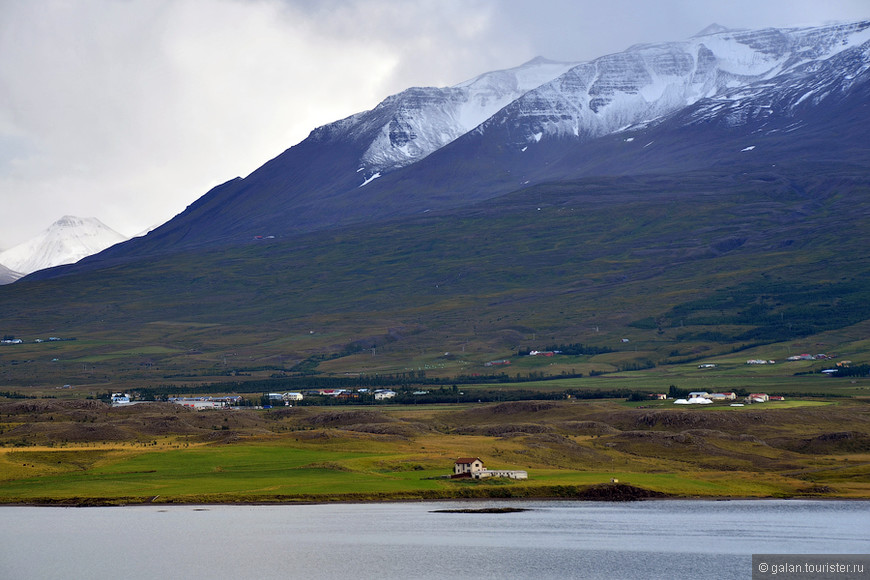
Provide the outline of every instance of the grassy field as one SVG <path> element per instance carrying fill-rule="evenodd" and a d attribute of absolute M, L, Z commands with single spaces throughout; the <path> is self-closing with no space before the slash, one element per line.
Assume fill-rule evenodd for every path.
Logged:
<path fill-rule="evenodd" d="M 829 497 L 870 498 L 870 407 L 854 401 L 822 402 L 802 401 L 761 407 L 685 409 L 641 407 L 607 401 L 525 402 L 472 405 L 437 405 L 386 408 L 290 408 L 273 411 L 197 412 L 166 404 L 111 408 L 96 402 L 21 401 L 0 404 L 0 501 L 16 503 L 241 502 L 368 500 L 468 497 L 582 497 L 585 491 L 615 479 L 634 488 L 677 497 Z M 489 468 L 528 470 L 528 481 L 476 481 L 448 479 L 455 457 L 480 456 Z"/>

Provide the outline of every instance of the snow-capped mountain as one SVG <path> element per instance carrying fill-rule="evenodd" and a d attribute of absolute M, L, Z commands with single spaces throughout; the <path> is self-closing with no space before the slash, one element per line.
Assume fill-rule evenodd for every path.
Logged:
<path fill-rule="evenodd" d="M 640 124 L 651 123 L 696 104 L 701 104 L 696 119 L 719 115 L 732 125 L 742 124 L 752 115 L 786 114 L 805 99 L 818 100 L 849 87 L 865 74 L 870 66 L 870 21 L 818 28 L 770 29 L 755 31 L 718 31 L 719 27 L 704 29 L 711 31 L 685 41 L 633 46 L 624 52 L 607 56 L 576 66 L 561 76 L 525 94 L 485 122 L 478 131 L 500 130 L 509 144 L 519 148 L 530 147 L 544 138 L 566 138 L 587 140 L 625 130 Z"/>
<path fill-rule="evenodd" d="M 688 40 L 639 45 L 584 63 L 557 63 L 538 58 L 514 69 L 487 73 L 451 88 L 412 88 L 384 100 L 379 106 L 313 130 L 309 136 L 245 178 L 236 178 L 209 191 L 172 220 L 150 233 L 99 255 L 99 259 L 125 259 L 184 248 L 246 243 L 253 239 L 279 239 L 310 232 L 467 207 L 540 183 L 597 176 L 675 173 L 754 163 L 772 166 L 825 158 L 870 168 L 866 134 L 870 124 L 870 21 L 825 26 L 747 31 L 712 25 Z"/>
<path fill-rule="evenodd" d="M 74 263 L 85 257 L 96 253 L 127 239 L 95 218 L 82 218 L 71 216 L 64 216 L 38 235 L 0 254 L 0 263 L 12 270 L 21 274 L 27 274 L 40 270 L 60 265 Z"/>
<path fill-rule="evenodd" d="M 532 89 L 563 74 L 577 64 L 554 62 L 539 57 L 516 68 L 487 73 L 453 87 L 443 88 L 412 88 L 386 99 L 373 110 L 350 117 L 341 123 L 346 136 L 364 136 L 371 141 L 360 160 L 359 171 L 366 180 L 379 173 L 397 169 L 418 161 L 476 127 L 502 108 Z"/>

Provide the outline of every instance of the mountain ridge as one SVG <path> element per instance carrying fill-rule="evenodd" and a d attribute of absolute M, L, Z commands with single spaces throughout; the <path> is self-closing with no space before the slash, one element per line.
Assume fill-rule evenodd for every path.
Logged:
<path fill-rule="evenodd" d="M 217 243 L 240 243 L 259 235 L 286 235 L 461 205 L 481 198 L 457 193 L 454 187 L 437 188 L 439 170 L 449 180 L 453 168 L 438 168 L 430 157 L 480 133 L 497 131 L 484 158 L 479 147 L 452 162 L 468 167 L 463 186 L 468 191 L 484 191 L 494 182 L 504 182 L 501 193 L 511 189 L 506 167 L 518 160 L 511 147 L 532 157 L 532 150 L 549 145 L 560 153 L 584 142 L 680 117 L 680 111 L 701 110 L 697 103 L 709 103 L 708 114 L 725 118 L 717 109 L 736 106 L 765 108 L 770 97 L 761 89 L 779 74 L 791 73 L 798 90 L 802 65 L 807 79 L 812 76 L 812 67 L 837 53 L 852 49 L 854 63 L 842 61 L 840 72 L 854 84 L 866 81 L 867 48 L 870 44 L 870 21 L 825 27 L 716 33 L 699 39 L 646 45 L 577 65 L 542 85 L 522 92 L 509 103 L 457 137 L 459 124 L 444 121 L 468 103 L 463 87 L 477 86 L 482 93 L 506 74 L 516 77 L 539 59 L 507 71 L 495 71 L 445 89 L 413 88 L 388 98 L 375 108 L 314 129 L 307 139 L 283 152 L 247 177 L 232 180 L 212 190 L 144 242 L 143 253 L 158 248 L 163 232 L 173 232 L 173 241 L 164 246 Z M 399 194 L 386 177 L 396 173 L 408 192 L 417 189 L 430 190 L 429 199 Z M 736 99 L 742 87 L 756 86 L 757 95 Z M 442 142 L 421 135 L 426 131 L 450 136 Z M 543 152 L 527 166 L 545 163 L 550 151 Z M 522 179 L 513 179 L 513 190 L 528 184 Z M 412 175 L 426 174 L 426 182 L 416 183 Z M 706 45 L 722 46 L 717 54 Z"/>

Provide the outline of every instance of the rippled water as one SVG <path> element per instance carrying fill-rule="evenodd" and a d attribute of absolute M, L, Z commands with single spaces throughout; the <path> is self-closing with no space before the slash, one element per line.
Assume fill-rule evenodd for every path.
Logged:
<path fill-rule="evenodd" d="M 568 502 L 465 502 L 251 506 L 150 506 L 95 508 L 2 507 L 0 513 L 0 577 L 9 579 L 144 578 L 302 578 L 311 580 L 353 578 L 444 578 L 462 576 L 478 578 L 623 578 L 750 578 L 752 553 L 870 553 L 870 502 L 753 500 L 749 501 L 648 501 L 632 503 Z M 432 510 L 506 506 L 530 509 L 519 513 L 436 513 Z"/>

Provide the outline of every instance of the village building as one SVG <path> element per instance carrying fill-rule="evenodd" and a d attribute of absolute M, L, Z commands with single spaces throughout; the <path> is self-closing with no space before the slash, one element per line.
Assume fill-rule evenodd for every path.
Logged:
<path fill-rule="evenodd" d="M 169 401 L 182 406 L 196 410 L 217 409 L 223 409 L 227 406 L 225 400 L 217 400 L 210 397 L 200 397 L 198 398 L 170 398 Z"/>
<path fill-rule="evenodd" d="M 497 360 L 486 362 L 484 366 L 488 367 L 495 366 L 506 366 L 511 364 L 511 361 L 507 359 L 499 359 L 501 360 Z"/>
<path fill-rule="evenodd" d="M 131 403 L 131 399 L 127 393 L 113 393 L 111 397 L 111 404 L 114 406 L 126 405 Z"/>
<path fill-rule="evenodd" d="M 316 389 L 313 394 L 323 396 L 327 396 L 336 397 L 348 391 L 345 389 Z"/>

